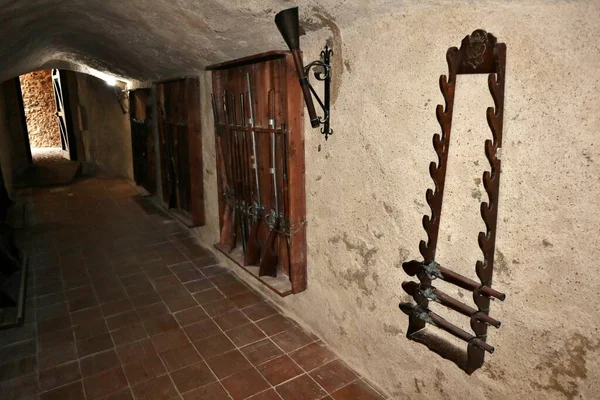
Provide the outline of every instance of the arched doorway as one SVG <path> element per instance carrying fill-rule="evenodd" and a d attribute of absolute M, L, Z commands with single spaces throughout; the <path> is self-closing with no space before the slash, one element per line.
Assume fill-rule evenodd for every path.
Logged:
<path fill-rule="evenodd" d="M 63 158 L 73 161 L 77 159 L 77 150 L 73 143 L 68 91 L 64 71 L 55 70 L 41 70 L 30 72 L 19 77 L 27 133 L 32 155 L 32 162 L 46 161 L 55 158 Z"/>

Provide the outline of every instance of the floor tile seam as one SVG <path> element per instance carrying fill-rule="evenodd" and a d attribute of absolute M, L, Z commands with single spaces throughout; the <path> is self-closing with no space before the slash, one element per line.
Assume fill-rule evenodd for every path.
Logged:
<path fill-rule="evenodd" d="M 305 373 L 296 376 L 292 378 L 287 381 L 285 381 L 288 382 L 301 376 L 305 374 L 306 375 L 320 388 L 326 393 L 329 394 L 329 392 L 323 387 L 301 366 L 291 357 L 290 357 L 288 353 L 283 350 L 275 341 L 271 340 L 283 353 L 286 356 L 298 367 Z M 276 387 L 282 386 L 285 382 L 284 382 L 279 384 L 275 387 L 274 387 L 277 392 Z M 313 340 L 314 341 L 309 344 L 315 343 L 317 341 Z M 281 333 L 286 332 L 284 331 L 276 334 L 277 335 Z M 290 329 L 292 328 L 290 328 L 286 330 L 286 331 Z"/>
<path fill-rule="evenodd" d="M 229 393 L 226 389 L 221 382 L 221 380 L 210 366 L 205 358 L 204 358 L 187 332 L 176 318 L 177 325 L 178 324 L 180 329 L 182 330 L 193 347 L 198 354 L 216 379 L 216 382 L 218 382 L 227 395 L 232 398 Z M 220 329 L 214 320 L 214 318 L 209 315 L 201 304 L 198 305 L 214 324 Z M 200 322 L 207 321 L 206 320 L 198 321 Z M 190 326 L 194 324 L 190 324 L 185 326 Z M 224 334 L 224 332 L 220 331 Z"/>

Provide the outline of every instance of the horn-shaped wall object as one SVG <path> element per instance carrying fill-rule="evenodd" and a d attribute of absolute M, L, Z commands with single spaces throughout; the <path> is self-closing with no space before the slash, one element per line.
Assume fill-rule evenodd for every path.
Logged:
<path fill-rule="evenodd" d="M 427 235 L 427 241 L 421 241 L 419 248 L 424 261 L 413 260 L 403 263 L 403 268 L 408 275 L 417 277 L 419 282 L 403 282 L 402 289 L 412 297 L 415 303 L 400 303 L 400 309 L 409 316 L 407 338 L 423 343 L 443 357 L 454 361 L 469 374 L 483 365 L 485 351 L 492 353 L 494 348 L 487 343 L 487 330 L 489 325 L 499 329 L 501 322 L 490 316 L 490 304 L 493 299 L 504 300 L 506 295 L 492 288 L 492 284 L 501 166 L 500 156 L 502 144 L 506 51 L 505 43 L 498 43 L 496 37 L 482 30 L 477 30 L 462 40 L 460 49 L 455 47 L 449 48 L 446 55 L 450 74 L 440 76 L 440 86 L 446 105 L 438 105 L 436 109 L 437 118 L 441 128 L 441 135 L 436 133 L 432 139 L 438 162 L 431 162 L 429 169 L 436 188 L 427 190 L 426 199 L 432 214 L 423 216 L 423 225 Z M 478 241 L 484 260 L 476 262 L 475 271 L 479 280 L 475 281 L 440 265 L 436 259 L 436 254 L 446 175 L 457 74 L 488 74 L 488 85 L 495 105 L 487 109 L 486 116 L 492 135 L 484 144 L 485 153 L 490 165 L 490 170 L 483 173 L 483 182 L 489 201 L 481 203 L 480 213 L 487 230 L 479 234 Z M 447 345 L 439 345 L 421 332 L 428 324 L 439 328 L 468 343 L 466 353 L 456 358 Z M 473 334 L 468 333 L 444 319 L 429 309 L 430 300 L 469 317 Z M 475 308 L 449 296 L 431 283 L 436 279 L 472 292 Z"/>
<path fill-rule="evenodd" d="M 305 66 L 303 64 L 299 38 L 299 29 L 298 6 L 281 11 L 275 15 L 275 22 L 288 47 L 292 53 L 310 120 L 312 128 L 316 128 L 322 125 L 321 133 L 325 135 L 325 140 L 334 132 L 330 127 L 330 95 L 331 75 L 330 56 L 334 53 L 326 45 L 320 55 L 320 59 L 312 62 Z M 314 74 L 316 79 L 324 82 L 324 101 L 321 100 L 308 80 L 308 75 L 311 68 L 316 68 Z M 317 116 L 312 96 L 316 99 L 323 111 L 323 117 Z"/>

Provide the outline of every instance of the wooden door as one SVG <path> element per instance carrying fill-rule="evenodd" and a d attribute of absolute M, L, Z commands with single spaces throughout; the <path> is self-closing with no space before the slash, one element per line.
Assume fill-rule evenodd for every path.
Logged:
<path fill-rule="evenodd" d="M 173 137 L 173 112 L 172 105 L 174 104 L 173 95 L 172 84 L 164 83 L 157 86 L 157 107 L 159 115 L 158 127 L 159 129 L 160 153 L 161 176 L 162 188 L 163 202 L 168 209 L 179 208 L 176 200 L 178 187 L 175 166 L 174 142 Z"/>
<path fill-rule="evenodd" d="M 130 106 L 130 118 L 132 141 L 132 150 L 134 175 L 134 179 L 137 184 L 143 187 L 150 193 L 155 193 L 156 189 L 156 170 L 154 148 L 154 138 L 152 134 L 152 114 L 151 93 L 151 89 L 140 89 L 130 92 L 129 98 Z"/>
<path fill-rule="evenodd" d="M 66 78 L 64 72 L 53 68 L 52 73 L 52 78 L 54 93 L 56 108 L 56 115 L 58 119 L 62 151 L 64 158 L 71 160 L 76 160 L 77 158 L 76 144 L 72 128 L 72 123 L 70 109 L 68 102 L 68 89 L 66 83 Z"/>
<path fill-rule="evenodd" d="M 162 193 L 165 206 L 176 211 L 176 216 L 189 226 L 198 226 L 204 224 L 204 199 L 202 171 L 202 152 L 200 130 L 200 113 L 199 82 L 198 78 L 186 78 L 158 84 L 156 94 L 157 100 L 161 171 Z"/>

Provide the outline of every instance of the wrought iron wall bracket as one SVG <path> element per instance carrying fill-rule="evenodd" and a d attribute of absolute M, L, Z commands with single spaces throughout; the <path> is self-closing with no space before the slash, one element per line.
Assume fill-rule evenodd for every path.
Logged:
<path fill-rule="evenodd" d="M 403 268 L 408 275 L 417 277 L 420 282 L 404 282 L 402 286 L 404 291 L 413 297 L 416 304 L 400 303 L 400 309 L 409 316 L 408 338 L 421 342 L 444 357 L 454 361 L 469 374 L 483 366 L 485 351 L 492 353 L 495 349 L 486 343 L 488 326 L 500 327 L 501 323 L 489 316 L 491 299 L 504 300 L 506 295 L 492 288 L 492 282 L 498 206 L 499 181 L 501 170 L 500 154 L 502 146 L 506 50 L 506 46 L 484 30 L 476 30 L 462 40 L 460 49 L 455 47 L 449 48 L 446 54 L 449 74 L 440 76 L 439 85 L 446 104 L 437 106 L 436 114 L 442 133 L 433 135 L 433 146 L 438 158 L 437 162 L 430 162 L 429 171 L 436 189 L 427 189 L 426 200 L 431 210 L 431 215 L 424 215 L 422 223 L 427 235 L 427 241 L 420 241 L 419 249 L 424 260 L 404 262 Z M 483 173 L 483 182 L 489 201 L 481 203 L 480 212 L 486 227 L 486 232 L 479 232 L 478 243 L 483 255 L 483 260 L 476 263 L 475 269 L 479 282 L 444 268 L 435 260 L 448 158 L 456 81 L 457 74 L 473 74 L 488 73 L 488 85 L 495 105 L 486 110 L 487 121 L 492 133 L 492 138 L 485 141 L 484 149 L 491 168 Z M 418 334 L 427 324 L 438 327 L 467 342 L 466 357 L 458 359 L 452 355 L 443 352 L 448 347 L 431 345 Z M 469 317 L 473 334 L 468 333 L 429 310 L 429 301 L 433 301 Z M 436 278 L 472 292 L 476 309 L 451 297 L 431 285 Z"/>
<path fill-rule="evenodd" d="M 327 45 L 321 53 L 321 59 L 310 63 L 304 68 L 301 57 L 299 36 L 300 30 L 298 12 L 298 7 L 293 7 L 279 12 L 275 17 L 275 22 L 283 38 L 293 54 L 295 64 L 303 95 L 311 124 L 312 128 L 317 128 L 322 125 L 321 133 L 325 135 L 325 140 L 334 132 L 330 128 L 330 88 L 331 78 L 330 57 L 333 53 Z M 313 67 L 320 68 L 314 74 L 316 79 L 324 82 L 324 101 L 321 100 L 308 80 L 308 74 Z M 314 96 L 322 109 L 324 114 L 322 118 L 317 116 L 313 100 Z"/>
<path fill-rule="evenodd" d="M 304 75 L 309 76 L 310 69 L 315 67 L 314 75 L 315 79 L 323 82 L 323 88 L 324 97 L 323 102 L 309 82 L 309 89 L 317 101 L 323 112 L 323 117 L 318 117 L 319 124 L 324 126 L 321 129 L 321 133 L 325 135 L 325 139 L 327 140 L 329 135 L 333 135 L 333 131 L 330 127 L 330 98 L 331 76 L 331 71 L 330 58 L 333 52 L 326 44 L 325 49 L 321 51 L 320 59 L 307 64 L 304 68 Z"/>

